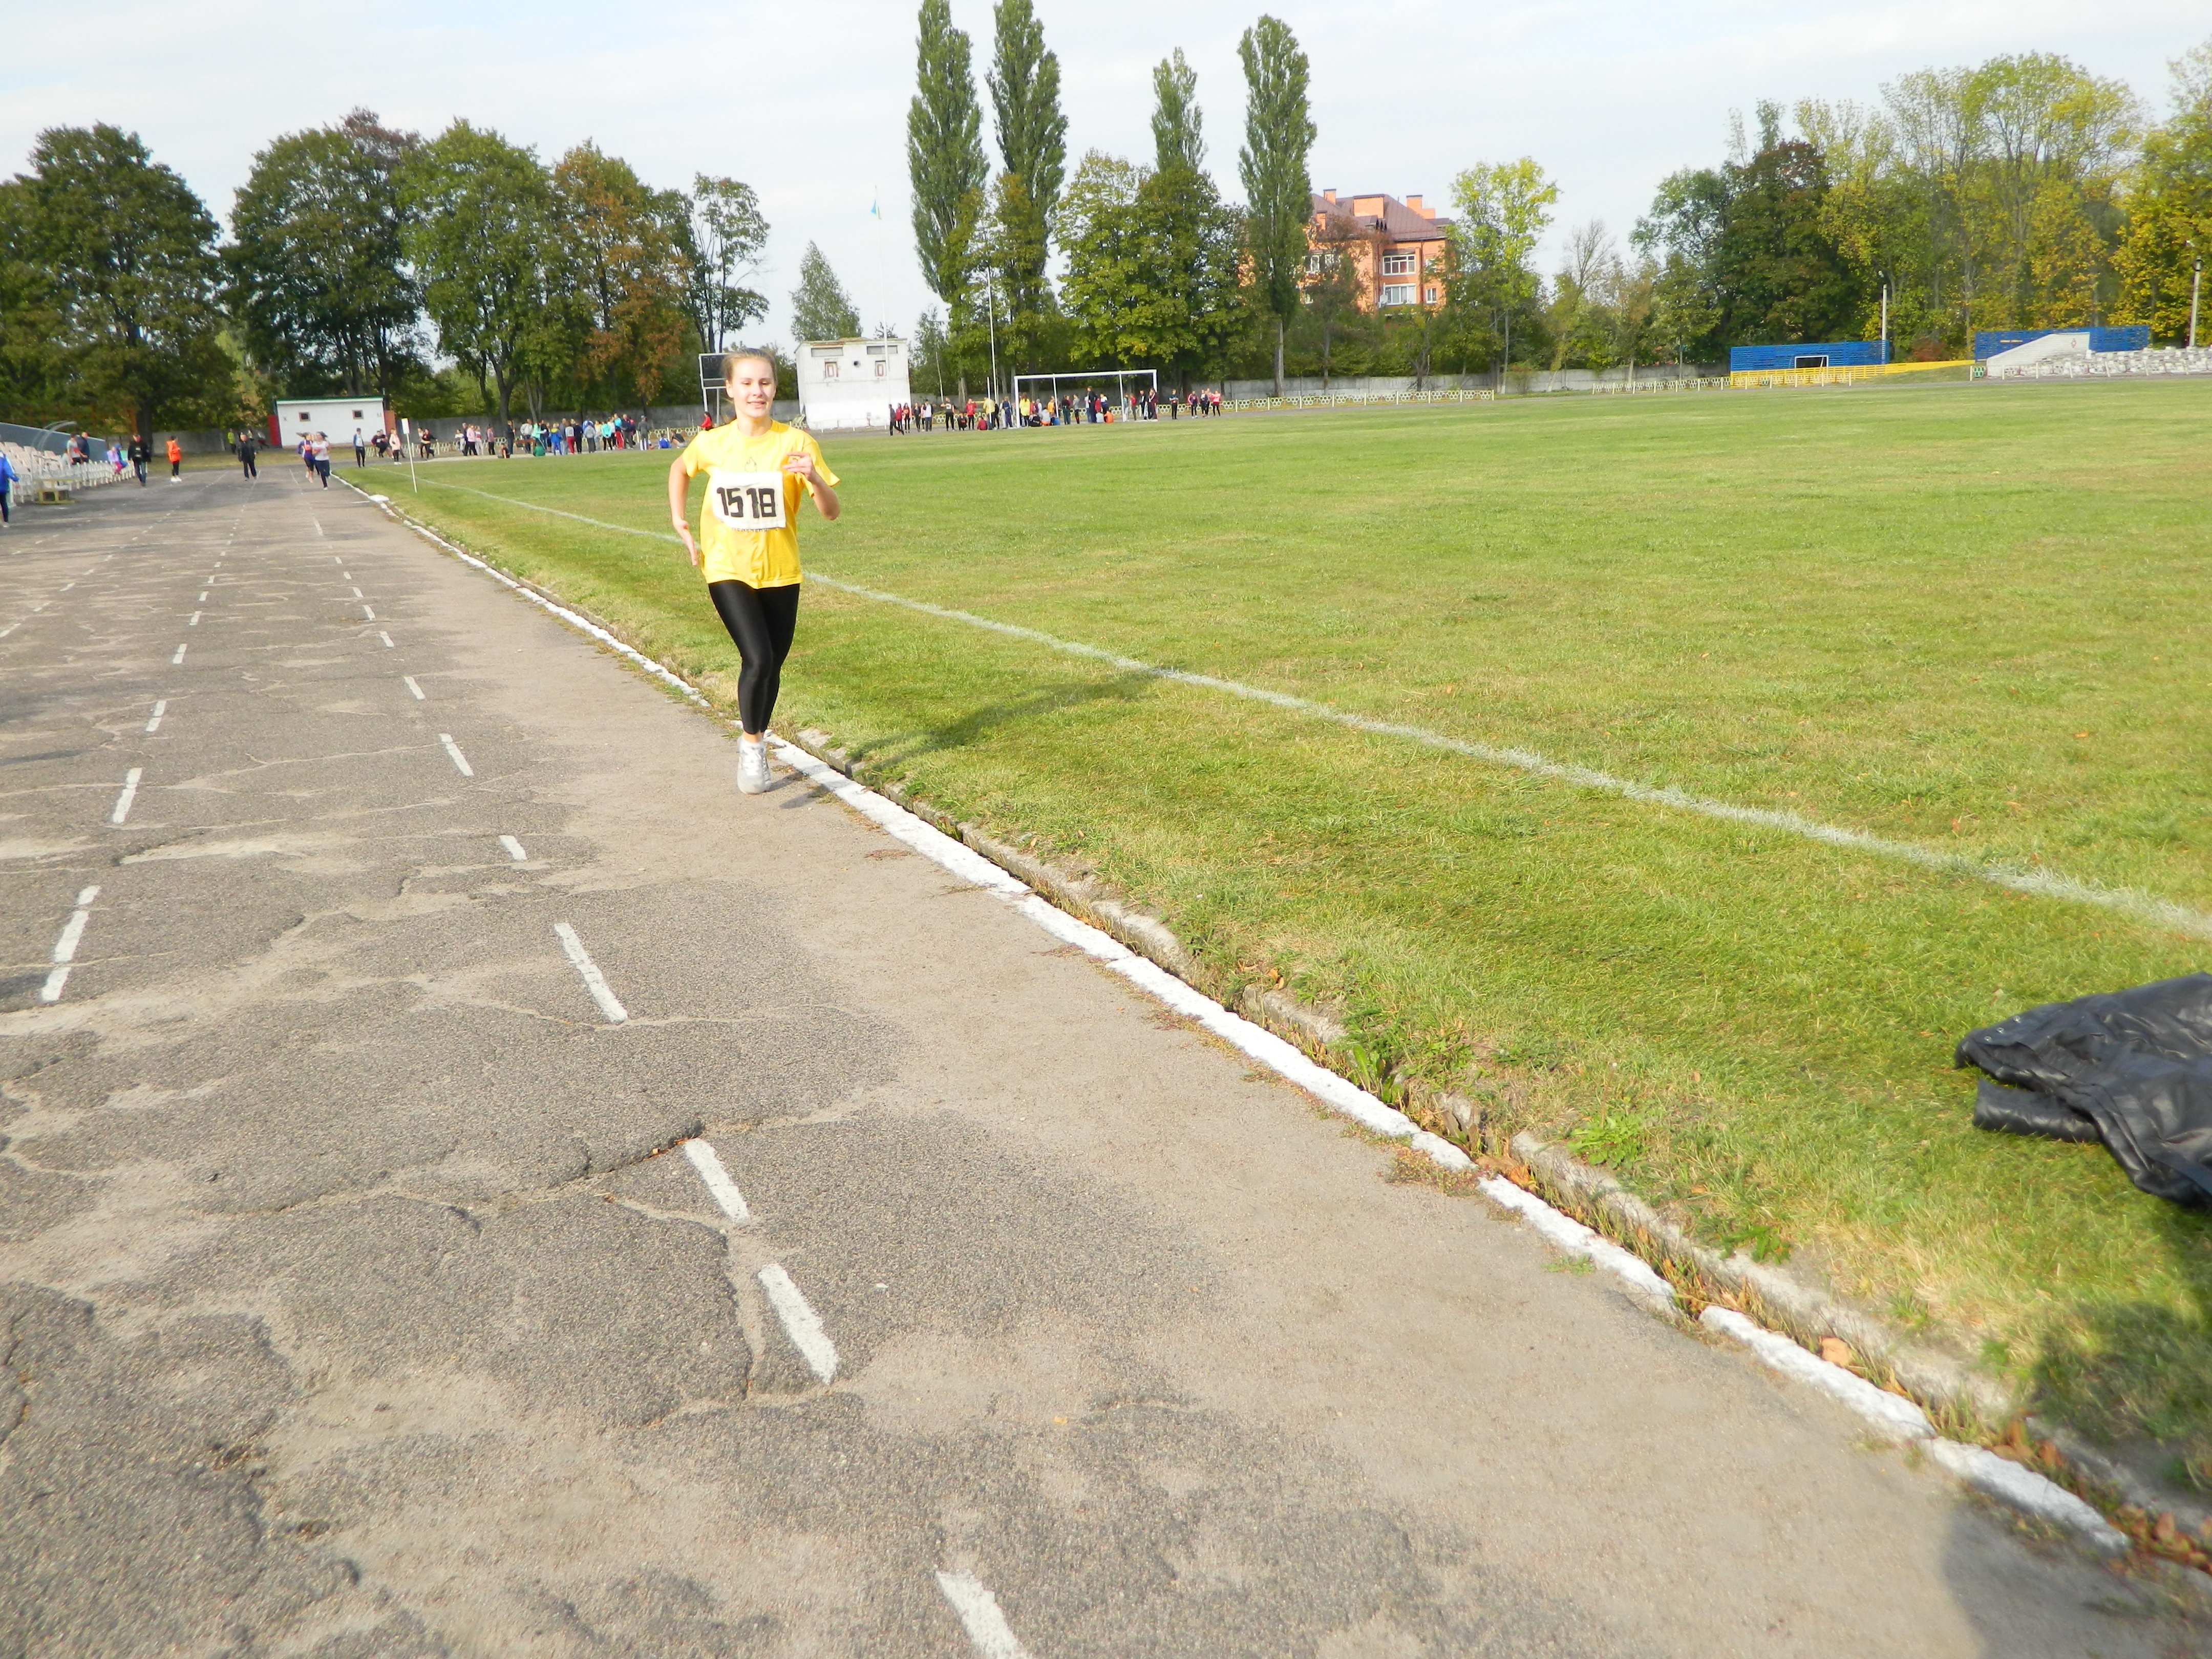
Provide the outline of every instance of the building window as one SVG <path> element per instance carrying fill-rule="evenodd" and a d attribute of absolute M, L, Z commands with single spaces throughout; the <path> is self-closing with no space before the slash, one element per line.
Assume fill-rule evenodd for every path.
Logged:
<path fill-rule="evenodd" d="M 1414 303 L 1415 287 L 1412 284 L 1385 285 L 1381 290 L 1380 304 L 1386 307 L 1408 305 Z"/>
<path fill-rule="evenodd" d="M 1409 252 L 1393 252 L 1385 255 L 1382 261 L 1382 275 L 1387 276 L 1410 276 L 1416 272 L 1416 256 Z"/>
<path fill-rule="evenodd" d="M 875 374 L 879 378 L 886 377 L 887 368 L 886 363 L 879 359 L 874 364 Z"/>
<path fill-rule="evenodd" d="M 840 363 L 832 361 L 822 363 L 823 380 L 826 380 L 837 379 L 840 372 Z"/>
<path fill-rule="evenodd" d="M 1432 306 L 1439 302 L 1439 289 L 1433 285 L 1427 288 L 1425 291 L 1425 303 Z"/>
<path fill-rule="evenodd" d="M 1319 276 L 1324 269 L 1324 256 L 1319 252 L 1310 252 L 1305 263 L 1305 273 L 1310 276 Z"/>

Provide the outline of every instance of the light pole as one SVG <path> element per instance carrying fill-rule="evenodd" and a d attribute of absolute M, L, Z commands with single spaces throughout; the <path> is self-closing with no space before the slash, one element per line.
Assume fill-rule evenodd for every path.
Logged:
<path fill-rule="evenodd" d="M 1889 273 L 1884 271 L 1880 273 L 1881 280 L 1881 342 L 1883 347 L 1882 360 L 1886 366 L 1888 362 L 1890 283 Z"/>
<path fill-rule="evenodd" d="M 2188 342 L 2189 348 L 2193 350 L 2197 345 L 2197 327 L 2203 266 L 2203 256 L 2199 252 L 2193 260 L 2192 289 Z"/>
<path fill-rule="evenodd" d="M 987 319 L 990 341 L 991 360 L 990 396 L 995 415 L 997 402 L 997 367 L 995 349 L 995 288 L 994 273 L 987 271 Z"/>

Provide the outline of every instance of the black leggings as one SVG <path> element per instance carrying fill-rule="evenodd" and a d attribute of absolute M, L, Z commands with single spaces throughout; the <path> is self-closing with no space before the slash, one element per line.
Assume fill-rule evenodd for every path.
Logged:
<path fill-rule="evenodd" d="M 708 592 L 741 659 L 738 695 L 741 725 L 747 735 L 757 736 L 767 731 L 780 689 L 780 671 L 793 643 L 800 588 L 797 583 L 759 589 L 735 580 L 709 582 Z"/>

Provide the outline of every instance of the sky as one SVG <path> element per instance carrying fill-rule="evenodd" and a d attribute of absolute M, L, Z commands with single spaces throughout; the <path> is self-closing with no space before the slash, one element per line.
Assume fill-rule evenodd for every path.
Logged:
<path fill-rule="evenodd" d="M 904 115 L 913 90 L 915 4 L 836 0 L 786 6 L 670 0 L 647 9 L 609 0 L 465 0 L 461 5 L 307 6 L 266 27 L 209 3 L 107 0 L 89 37 L 79 8 L 16 9 L 0 64 L 0 175 L 22 168 L 40 130 L 105 120 L 137 131 L 224 220 L 256 152 L 280 133 L 332 123 L 357 106 L 428 135 L 461 117 L 534 148 L 548 163 L 583 139 L 627 159 L 655 186 L 687 186 L 698 173 L 739 177 L 758 190 L 773 236 L 757 287 L 775 302 L 762 333 L 787 338 L 790 292 L 807 242 L 822 246 L 870 327 L 885 319 L 904 332 L 933 301 L 914 258 L 904 157 Z M 1912 70 L 2041 50 L 2129 82 L 2155 112 L 2166 109 L 2167 62 L 2212 33 L 2212 11 L 2200 0 L 1372 0 L 1358 4 L 1273 0 L 1312 60 L 1314 187 L 1449 201 L 1451 178 L 1473 162 L 1532 155 L 1559 185 L 1558 217 L 1539 259 L 1548 270 L 1568 227 L 1598 218 L 1624 240 L 1663 176 L 1723 156 L 1730 113 L 1765 98 L 1878 100 L 1881 84 Z M 1152 65 L 1180 46 L 1197 73 L 1212 169 L 1232 200 L 1244 106 L 1236 43 L 1257 11 L 1212 0 L 1036 0 L 1048 41 L 1060 61 L 1072 170 L 1085 149 L 1148 157 Z M 956 23 L 973 36 L 978 73 L 990 54 L 990 0 L 952 0 Z"/>

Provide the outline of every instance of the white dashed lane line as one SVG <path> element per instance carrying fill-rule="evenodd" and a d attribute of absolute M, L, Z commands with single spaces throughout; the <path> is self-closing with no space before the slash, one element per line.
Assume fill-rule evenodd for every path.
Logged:
<path fill-rule="evenodd" d="M 191 627 L 197 627 L 204 612 L 196 610 L 190 617 L 187 625 Z"/>
<path fill-rule="evenodd" d="M 709 1142 L 696 1138 L 684 1142 L 686 1157 L 695 1168 L 720 1208 L 730 1220 L 742 1224 L 753 1219 L 741 1194 Z"/>
<path fill-rule="evenodd" d="M 970 1573 L 939 1571 L 936 1575 L 938 1585 L 959 1619 L 976 1654 L 986 1659 L 1030 1659 L 1029 1652 L 1014 1634 L 992 1591 Z"/>
<path fill-rule="evenodd" d="M 143 775 L 143 769 L 135 767 L 129 769 L 112 811 L 110 823 L 115 826 L 125 823 L 131 809 Z"/>
<path fill-rule="evenodd" d="M 53 967 L 40 993 L 39 1001 L 51 1005 L 60 1000 L 89 917 L 90 908 L 100 890 L 97 884 L 82 889 L 77 896 L 76 905 L 53 947 L 51 957 Z"/>
<path fill-rule="evenodd" d="M 756 1275 L 792 1343 L 822 1383 L 827 1384 L 834 1379 L 838 1365 L 837 1353 L 815 1311 L 781 1265 L 770 1263 Z"/>
<path fill-rule="evenodd" d="M 503 835 L 499 837 L 499 844 L 509 855 L 513 861 L 520 863 L 527 861 L 529 856 L 522 843 L 515 837 L 510 835 Z"/>
<path fill-rule="evenodd" d="M 386 648 L 394 648 L 394 643 L 388 633 L 380 631 L 379 636 Z"/>
<path fill-rule="evenodd" d="M 414 698 L 418 701 L 426 700 L 426 695 L 412 676 L 402 676 L 404 683 Z"/>
<path fill-rule="evenodd" d="M 566 921 L 554 923 L 554 929 L 560 939 L 565 954 L 585 982 L 588 993 L 611 1024 L 625 1024 L 629 1018 L 626 1009 L 612 992 L 601 972 L 583 945 L 574 928 Z"/>
<path fill-rule="evenodd" d="M 188 647 L 186 644 L 179 643 L 172 659 L 172 665 L 180 665 L 184 659 Z"/>
<path fill-rule="evenodd" d="M 374 611 L 368 605 L 363 604 L 361 607 L 367 620 L 377 620 Z"/>
<path fill-rule="evenodd" d="M 149 734 L 157 731 L 165 715 L 167 700 L 161 700 L 154 705 L 151 715 L 143 730 Z"/>
<path fill-rule="evenodd" d="M 473 769 L 461 750 L 450 734 L 441 732 L 438 738 L 457 769 L 465 776 L 474 777 Z"/>

